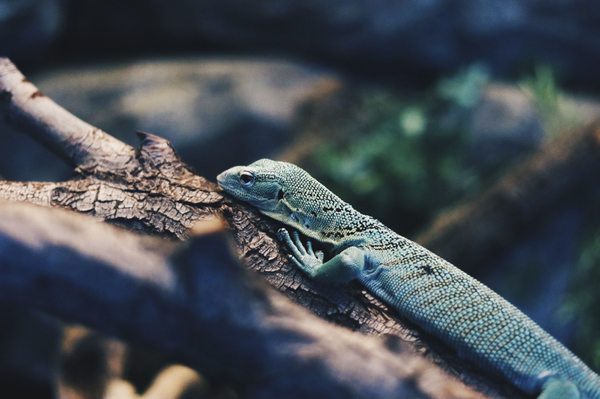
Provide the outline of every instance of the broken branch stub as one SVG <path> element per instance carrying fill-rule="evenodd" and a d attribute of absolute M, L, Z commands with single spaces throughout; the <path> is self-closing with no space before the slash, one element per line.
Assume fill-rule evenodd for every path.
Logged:
<path fill-rule="evenodd" d="M 72 148 L 76 160 L 80 150 L 79 139 L 86 138 L 92 141 L 83 146 L 85 154 L 82 165 L 93 165 L 78 168 L 79 175 L 76 179 L 57 183 L 33 183 L 0 181 L 0 198 L 29 202 L 48 207 L 59 207 L 90 215 L 98 219 L 147 233 L 186 239 L 197 223 L 215 215 L 221 215 L 228 221 L 237 249 L 244 264 L 259 273 L 277 289 L 321 317 L 360 332 L 388 336 L 386 343 L 398 348 L 397 355 L 408 361 L 421 358 L 414 350 L 415 336 L 413 328 L 397 314 L 357 286 L 342 288 L 325 285 L 311 280 L 289 264 L 285 250 L 275 239 L 276 223 L 259 214 L 253 209 L 225 197 L 212 182 L 192 172 L 179 158 L 168 141 L 149 133 L 139 133 L 142 143 L 137 151 L 115 139 L 108 139 L 109 145 L 104 147 L 107 133 L 87 135 L 88 124 L 69 123 L 74 117 L 60 107 L 55 121 L 45 129 L 43 124 L 37 125 L 37 133 L 33 136 L 44 143 L 49 136 L 68 150 Z M 470 369 L 450 348 L 444 348 L 431 337 L 421 336 L 419 346 L 441 356 L 445 369 L 458 370 L 461 377 L 482 388 L 502 387 L 503 383 L 489 378 L 482 381 L 479 371 Z M 35 111 L 28 105 L 18 109 L 11 100 L 8 107 L 0 108 L 10 118 L 12 113 Z M 38 120 L 33 116 L 25 115 L 23 120 Z M 439 371 L 439 367 L 428 362 L 429 366 Z M 61 117 L 66 119 L 64 132 Z M 118 161 L 104 160 L 113 157 Z M 98 152 L 84 149 L 100 149 Z M 121 155 L 126 162 L 119 161 Z M 117 155 L 111 154 L 110 147 Z"/>

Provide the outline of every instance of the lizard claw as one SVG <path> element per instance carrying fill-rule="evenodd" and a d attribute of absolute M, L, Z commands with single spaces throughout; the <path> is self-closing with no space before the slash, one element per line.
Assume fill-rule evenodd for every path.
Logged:
<path fill-rule="evenodd" d="M 324 258 L 324 252 L 319 250 L 314 253 L 314 256 L 322 262 L 323 262 Z"/>
<path fill-rule="evenodd" d="M 280 240 L 284 241 L 286 236 L 290 237 L 288 231 L 284 228 L 279 228 L 277 231 L 277 238 Z"/>
<path fill-rule="evenodd" d="M 293 232 L 294 243 L 299 252 L 304 255 L 308 253 L 307 252 L 302 243 L 300 239 L 299 234 L 295 229 Z"/>
<path fill-rule="evenodd" d="M 286 228 L 280 228 L 277 232 L 278 238 L 288 247 L 291 252 L 288 256 L 292 262 L 296 264 L 299 268 L 309 274 L 313 273 L 315 268 L 323 263 L 324 255 L 322 251 L 318 251 L 314 252 L 310 240 L 307 240 L 306 247 L 301 242 L 300 237 L 297 231 L 293 231 L 293 240 Z"/>
<path fill-rule="evenodd" d="M 306 245 L 306 250 L 307 254 L 312 255 L 310 256 L 315 256 L 315 252 L 313 250 L 312 246 L 312 242 L 309 240 L 307 240 Z"/>

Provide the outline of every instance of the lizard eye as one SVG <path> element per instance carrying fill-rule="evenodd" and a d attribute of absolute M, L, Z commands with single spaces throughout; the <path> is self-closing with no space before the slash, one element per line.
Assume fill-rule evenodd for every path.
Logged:
<path fill-rule="evenodd" d="M 277 199 L 280 200 L 284 198 L 285 193 L 283 189 L 280 189 L 277 194 Z"/>
<path fill-rule="evenodd" d="M 240 173 L 239 178 L 240 183 L 245 187 L 250 187 L 254 184 L 255 180 L 255 176 L 252 172 L 244 171 Z"/>

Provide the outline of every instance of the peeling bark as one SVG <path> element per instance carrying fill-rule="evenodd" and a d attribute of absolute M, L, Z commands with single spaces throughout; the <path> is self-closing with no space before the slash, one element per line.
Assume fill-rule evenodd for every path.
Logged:
<path fill-rule="evenodd" d="M 198 224 L 216 215 L 227 220 L 243 264 L 262 275 L 275 288 L 321 317 L 359 332 L 387 336 L 385 340 L 355 335 L 348 339 L 361 345 L 374 345 L 370 349 L 353 353 L 352 363 L 347 363 L 348 358 L 336 358 L 332 351 L 339 350 L 336 337 L 345 335 L 348 331 L 322 323 L 312 323 L 310 330 L 301 330 L 303 320 L 310 315 L 293 310 L 281 323 L 292 327 L 306 339 L 327 344 L 312 346 L 316 353 L 332 357 L 324 362 L 342 368 L 343 364 L 359 365 L 364 359 L 385 357 L 390 347 L 396 348 L 393 362 L 419 364 L 423 374 L 435 376 L 419 394 L 424 397 L 473 397 L 473 391 L 446 376 L 442 369 L 449 370 L 480 389 L 490 392 L 500 390 L 511 397 L 520 397 L 511 388 L 462 362 L 454 352 L 431 337 L 419 333 L 397 314 L 355 284 L 345 288 L 327 286 L 308 279 L 288 263 L 284 248 L 275 239 L 276 223 L 260 215 L 251 208 L 225 197 L 213 183 L 193 173 L 180 160 L 168 142 L 155 135 L 139 133 L 142 143 L 137 151 L 100 131 L 90 135 L 89 125 L 78 120 L 45 97 L 30 95 L 35 91 L 31 83 L 20 81 L 27 89 L 19 88 L 16 68 L 5 59 L 0 64 L 0 92 L 9 93 L 0 109 L 7 117 L 7 121 L 26 128 L 22 131 L 44 142 L 50 141 L 57 150 L 77 165 L 75 178 L 66 182 L 48 183 L 27 183 L 0 181 L 0 198 L 71 210 L 92 216 L 97 219 L 149 234 L 186 239 Z M 62 313 L 58 304 L 53 308 L 44 307 L 44 302 L 33 302 L 33 306 L 39 306 L 59 316 L 80 317 L 79 321 L 102 329 L 102 318 L 111 316 L 104 311 L 93 316 Z M 385 368 L 377 366 L 363 375 L 381 383 L 379 392 L 392 393 L 388 389 L 407 389 L 414 382 L 397 380 L 392 384 L 381 381 Z M 89 282 L 92 293 L 84 292 L 83 303 L 102 299 L 102 293 L 94 292 L 95 282 Z M 291 304 L 278 298 L 270 305 L 278 308 L 281 314 L 287 312 Z M 166 288 L 162 287 L 139 294 L 148 302 Z M 340 392 L 348 392 L 356 375 L 344 374 L 347 386 L 340 386 Z M 441 366 L 426 361 L 414 351 L 415 346 L 422 353 L 429 353 Z M 183 320 L 170 320 L 175 317 L 189 317 L 179 313 L 167 314 L 165 323 L 188 323 Z M 258 367 L 256 353 L 254 358 L 245 360 L 244 367 L 251 369 Z M 112 309 L 126 319 L 130 311 L 138 311 L 130 308 Z M 277 389 L 277 381 L 266 379 L 264 389 Z M 134 320 L 119 320 L 133 330 L 145 324 L 131 324 Z M 80 236 L 80 255 L 86 253 L 86 241 Z M 267 357 L 272 355 L 273 348 L 261 341 Z M 205 352 L 198 350 L 190 363 L 206 356 Z M 224 295 L 236 295 L 235 291 L 227 291 L 210 306 L 217 305 Z M 234 334 L 244 332 L 226 330 L 233 340 L 241 339 Z M 205 326 L 208 332 L 217 333 L 219 326 Z M 211 365 L 202 363 L 201 371 L 213 370 Z M 162 265 L 159 274 L 167 275 L 168 266 Z M 112 242 L 113 247 L 125 247 L 125 242 Z M 149 332 L 136 330 L 135 339 Z M 283 366 L 275 362 L 269 365 L 275 369 Z M 153 343 L 157 345 L 169 345 L 157 339 Z M 391 370 L 398 370 L 399 364 L 390 364 Z M 163 339 L 173 342 L 173 336 L 165 335 Z M 225 346 L 219 356 L 226 356 L 228 352 Z M 23 247 L 20 252 L 25 256 L 28 252 Z M 140 259 L 131 265 L 144 264 Z M 112 251 L 108 244 L 103 250 Z M 348 344 L 355 350 L 356 343 Z M 327 330 L 334 335 L 325 336 Z M 318 325 L 318 332 L 311 329 Z M 186 324 L 182 327 L 195 329 Z M 79 256 L 74 252 L 68 256 Z"/>
<path fill-rule="evenodd" d="M 222 200 L 221 194 L 217 192 L 216 185 L 193 173 L 178 159 L 169 143 L 159 137 L 141 133 L 142 145 L 131 162 L 135 167 L 100 172 L 92 163 L 94 173 L 89 174 L 79 171 L 80 177 L 69 181 L 57 183 L 28 183 L 0 181 L 0 199 L 30 202 L 38 205 L 64 208 L 91 215 L 99 219 L 113 222 L 135 230 L 156 234 L 166 234 L 185 240 L 188 231 L 197 222 L 216 212 Z"/>

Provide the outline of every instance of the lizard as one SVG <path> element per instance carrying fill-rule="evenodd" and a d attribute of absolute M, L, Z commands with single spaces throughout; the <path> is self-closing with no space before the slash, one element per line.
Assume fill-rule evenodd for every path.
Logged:
<path fill-rule="evenodd" d="M 257 208 L 259 212 L 293 229 L 291 235 L 285 227 L 278 230 L 278 236 L 289 250 L 289 259 L 311 278 L 339 284 L 356 279 L 371 293 L 426 332 L 438 338 L 471 363 L 491 370 L 527 394 L 536 395 L 538 399 L 600 399 L 600 377 L 582 361 L 512 304 L 483 284 L 442 258 L 416 243 L 396 233 L 375 218 L 360 213 L 329 190 L 304 170 L 294 164 L 266 159 L 261 159 L 249 165 L 232 167 L 217 176 L 217 181 L 222 190 L 234 198 Z M 314 250 L 311 240 L 331 247 L 331 257 L 326 261 L 323 252 Z M 298 232 L 309 239 L 303 243 Z"/>

